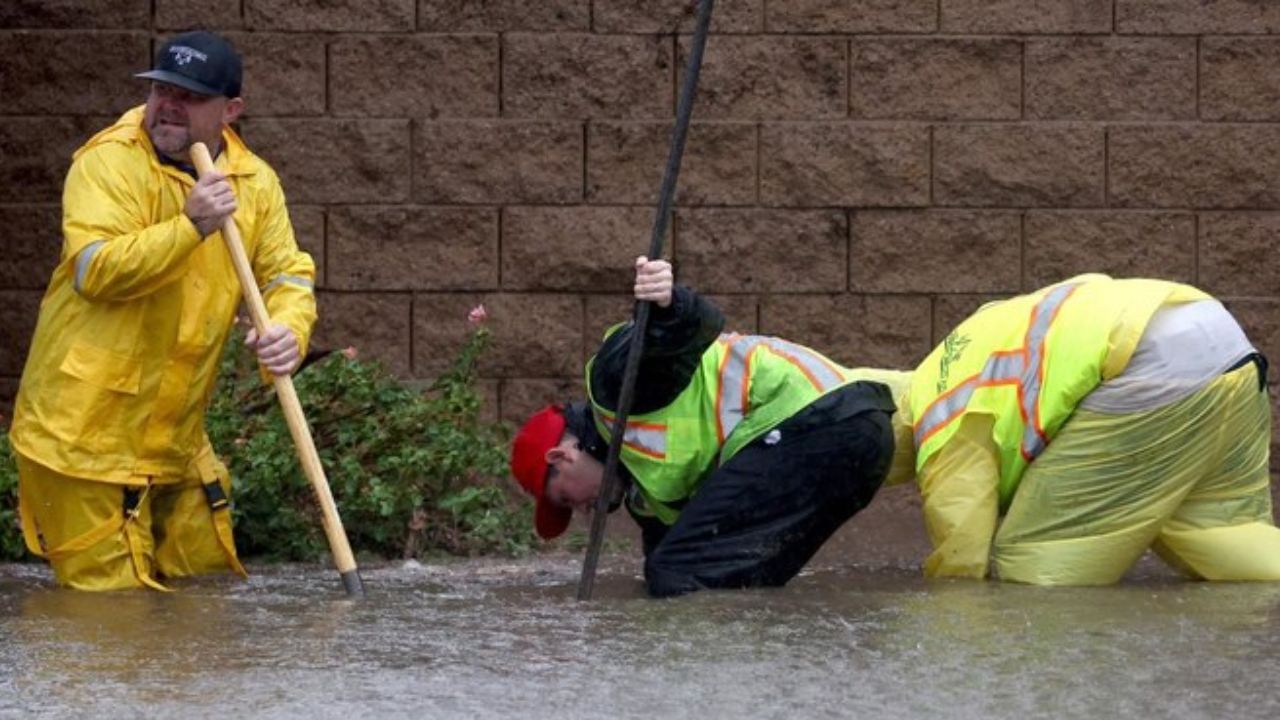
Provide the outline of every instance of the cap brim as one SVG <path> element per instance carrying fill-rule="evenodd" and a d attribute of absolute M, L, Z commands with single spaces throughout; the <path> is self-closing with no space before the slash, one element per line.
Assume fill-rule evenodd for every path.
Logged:
<path fill-rule="evenodd" d="M 572 517 L 572 509 L 557 506 L 544 496 L 537 499 L 535 513 L 535 530 L 540 537 L 547 540 L 553 539 L 564 533 L 568 526 Z"/>
<path fill-rule="evenodd" d="M 178 74 L 162 70 L 153 70 L 136 74 L 136 78 L 153 80 L 182 88 L 206 96 L 218 96 L 223 95 L 220 91 L 207 85 Z"/>

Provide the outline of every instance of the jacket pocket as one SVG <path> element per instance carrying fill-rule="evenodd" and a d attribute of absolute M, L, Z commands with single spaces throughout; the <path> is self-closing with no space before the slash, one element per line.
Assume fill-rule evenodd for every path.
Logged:
<path fill-rule="evenodd" d="M 106 390 L 129 395 L 136 395 L 139 391 L 141 380 L 141 363 L 130 357 L 82 343 L 76 343 L 69 350 L 60 367 L 62 372 L 84 382 Z"/>
<path fill-rule="evenodd" d="M 134 409 L 141 382 L 142 364 L 132 358 L 83 343 L 75 343 L 69 350 L 59 367 L 62 377 L 58 385 L 57 400 L 49 417 L 50 431 L 71 445 L 104 454 L 118 454 L 137 428 L 129 428 L 130 410 Z"/>

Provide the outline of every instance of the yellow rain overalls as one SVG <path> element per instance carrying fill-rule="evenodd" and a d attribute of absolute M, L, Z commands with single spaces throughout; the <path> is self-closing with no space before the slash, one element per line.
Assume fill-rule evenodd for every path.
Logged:
<path fill-rule="evenodd" d="M 175 166 L 160 163 L 141 124 L 143 108 L 132 109 L 77 150 L 63 190 L 63 251 L 44 297 L 16 402 L 10 437 L 18 462 L 21 519 L 28 549 L 49 559 L 59 584 L 81 589 L 102 590 L 143 586 L 162 588 L 156 579 L 225 570 L 244 573 L 236 557 L 229 516 L 230 481 L 204 433 L 204 415 L 240 296 L 237 278 L 219 232 L 204 239 L 182 210 L 195 179 Z M 216 167 L 228 177 L 239 203 L 235 218 L 273 321 L 292 328 L 304 354 L 315 317 L 314 262 L 297 247 L 277 175 L 226 127 Z"/>
<path fill-rule="evenodd" d="M 1280 532 L 1273 523 L 1269 476 L 1270 408 L 1260 361 L 1231 364 L 1168 402 L 1129 413 L 1092 410 L 1086 398 L 1125 371 L 1154 315 L 1169 308 L 1213 300 L 1190 286 L 1154 280 L 1119 280 L 1087 274 L 1034 293 L 986 305 L 949 335 L 914 372 L 910 393 L 917 471 L 929 534 L 935 549 L 925 563 L 926 575 L 984 577 L 993 555 L 999 578 L 1037 584 L 1104 584 L 1117 581 L 1148 547 L 1194 578 L 1227 580 L 1280 580 Z M 1147 390 L 1167 392 L 1164 381 L 1145 378 Z M 1206 350 L 1176 343 L 1166 347 L 1177 353 Z"/>

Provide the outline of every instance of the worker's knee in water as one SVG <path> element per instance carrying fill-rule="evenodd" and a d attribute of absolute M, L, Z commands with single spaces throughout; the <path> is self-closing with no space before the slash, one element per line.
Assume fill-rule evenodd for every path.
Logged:
<path fill-rule="evenodd" d="M 644 567 L 644 573 L 648 595 L 656 598 L 677 596 L 698 590 L 702 587 L 689 572 L 671 567 L 668 563 L 664 562 L 659 551 L 647 555 Z"/>

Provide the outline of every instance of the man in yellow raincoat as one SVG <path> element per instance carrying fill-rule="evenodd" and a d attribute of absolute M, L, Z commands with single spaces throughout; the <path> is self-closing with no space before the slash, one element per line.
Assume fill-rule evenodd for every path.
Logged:
<path fill-rule="evenodd" d="M 924 564 L 929 576 L 985 577 L 992 557 L 1000 579 L 1037 584 L 1103 584 L 1117 581 L 1148 547 L 1192 577 L 1215 580 L 1280 580 L 1280 532 L 1273 522 L 1269 472 L 1270 406 L 1266 389 L 1267 364 L 1223 305 L 1195 288 L 1171 282 L 1083 275 L 1024 296 L 986 305 L 958 326 L 916 369 L 909 386 L 909 416 L 928 531 L 935 548 Z"/>
<path fill-rule="evenodd" d="M 274 323 L 261 337 L 251 331 L 248 341 L 269 373 L 288 374 L 304 352 L 315 317 L 313 261 L 297 248 L 278 177 L 228 126 L 242 113 L 240 57 L 225 39 L 205 31 L 176 35 L 161 47 L 152 69 L 137 76 L 151 81 L 148 99 L 78 149 L 64 186 L 62 254 L 47 289 L 16 402 L 10 436 L 19 466 L 21 519 L 28 548 L 49 559 L 59 584 L 90 591 L 144 586 L 164 590 L 159 580 L 228 570 L 243 574 L 232 540 L 228 508 L 230 481 L 204 433 L 204 414 L 241 292 L 218 228 L 233 213 Z M 188 152 L 193 142 L 205 142 L 216 159 L 217 172 L 197 181 Z"/>

